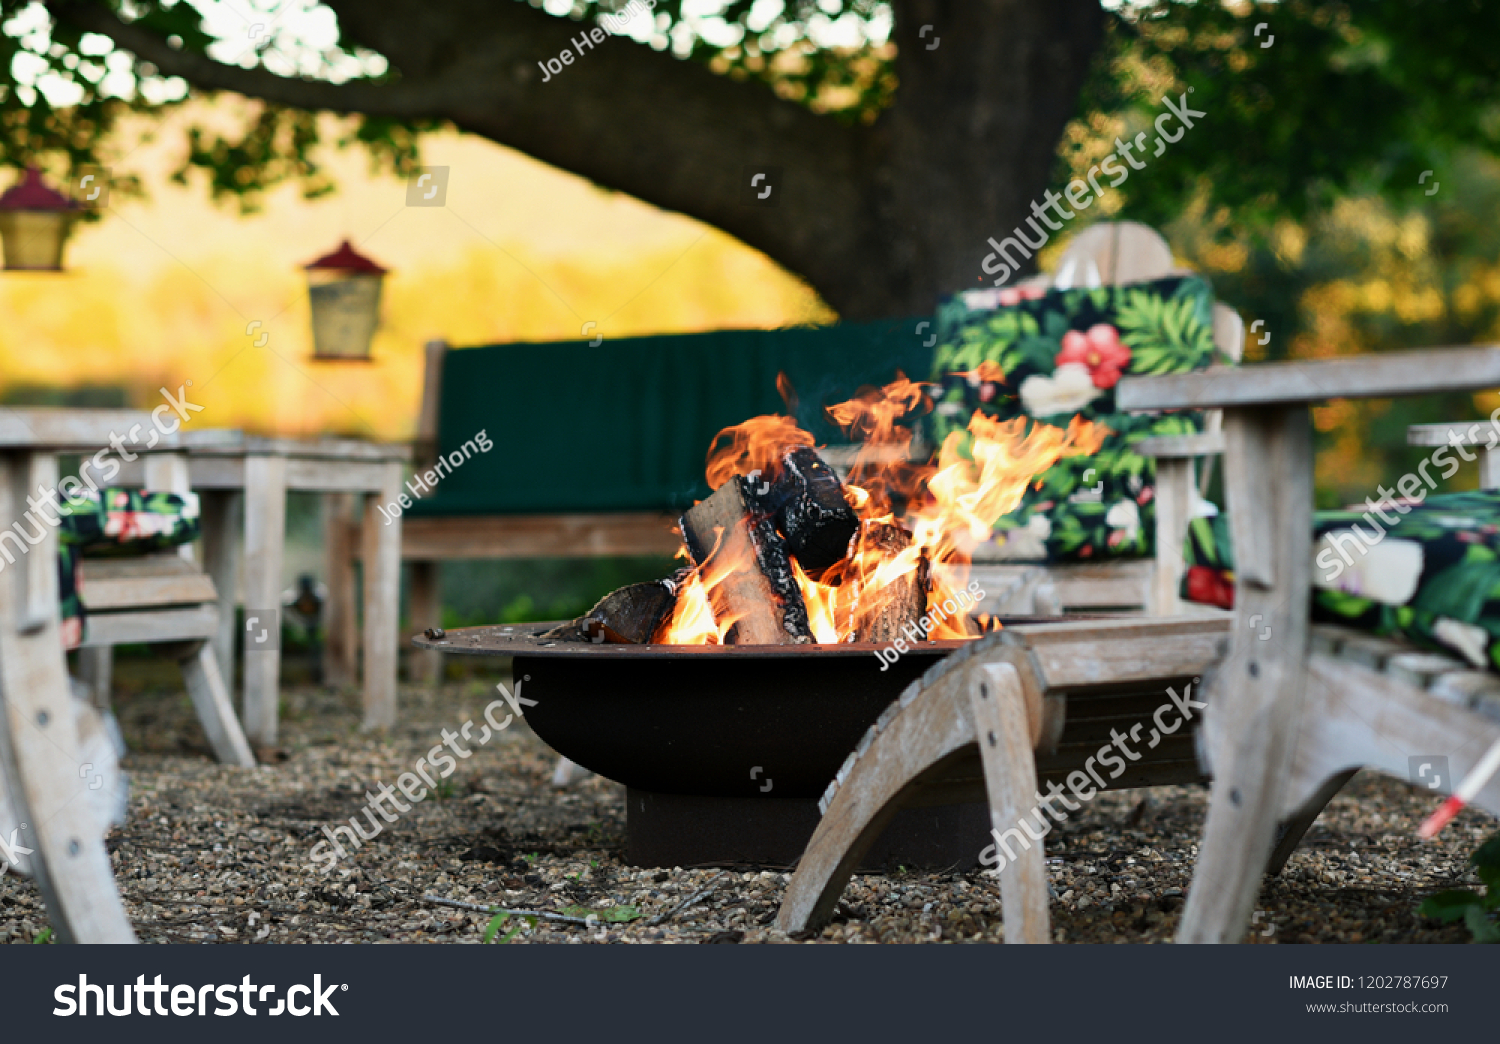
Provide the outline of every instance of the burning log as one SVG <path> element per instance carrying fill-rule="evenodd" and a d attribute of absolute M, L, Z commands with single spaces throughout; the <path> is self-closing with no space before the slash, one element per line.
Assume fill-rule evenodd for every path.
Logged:
<path fill-rule="evenodd" d="M 735 621 L 725 636 L 726 644 L 782 645 L 811 643 L 812 637 L 806 607 L 795 578 L 786 545 L 749 481 L 734 475 L 712 495 L 682 515 L 681 529 L 694 562 L 699 565 L 716 621 Z"/>
<path fill-rule="evenodd" d="M 606 595 L 584 616 L 546 632 L 541 636 L 566 641 L 584 641 L 613 644 L 647 644 L 658 627 L 672 610 L 676 596 L 676 586 L 670 579 L 629 585 Z"/>
<path fill-rule="evenodd" d="M 787 550 L 808 574 L 816 575 L 846 556 L 850 539 L 859 527 L 858 518 L 845 498 L 842 484 L 836 474 L 811 448 L 799 446 L 784 454 L 781 473 L 765 494 L 758 497 L 765 509 L 773 514 L 776 527 L 784 538 Z"/>
<path fill-rule="evenodd" d="M 881 585 L 871 585 L 869 581 L 879 576 L 882 565 L 886 567 L 912 547 L 912 534 L 901 526 L 879 522 L 867 522 L 861 528 L 852 557 L 866 567 L 869 573 L 855 618 L 855 641 L 887 644 L 899 637 L 911 638 L 926 610 L 931 565 L 925 556 L 918 557 L 913 568 Z"/>

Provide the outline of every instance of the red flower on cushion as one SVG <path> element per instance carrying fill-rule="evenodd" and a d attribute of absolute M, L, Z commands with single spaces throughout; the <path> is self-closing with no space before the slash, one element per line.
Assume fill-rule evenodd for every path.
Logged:
<path fill-rule="evenodd" d="M 999 290 L 998 301 L 1001 306 L 1014 306 L 1025 300 L 1034 300 L 1045 296 L 1046 288 L 1042 287 L 1012 287 Z"/>
<path fill-rule="evenodd" d="M 1056 356 L 1055 365 L 1059 367 L 1068 363 L 1078 363 L 1087 367 L 1095 387 L 1107 390 L 1115 386 L 1132 356 L 1131 350 L 1120 342 L 1118 330 L 1112 325 L 1101 323 L 1090 328 L 1087 332 L 1069 331 L 1063 335 L 1061 352 Z"/>
<path fill-rule="evenodd" d="M 1227 610 L 1234 607 L 1234 586 L 1226 577 L 1225 572 L 1202 566 L 1193 566 L 1188 568 L 1187 583 L 1188 600 L 1195 602 L 1214 605 Z"/>

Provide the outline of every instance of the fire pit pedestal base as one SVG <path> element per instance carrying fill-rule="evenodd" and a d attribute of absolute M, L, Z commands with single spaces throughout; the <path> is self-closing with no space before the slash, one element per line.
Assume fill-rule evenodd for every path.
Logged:
<path fill-rule="evenodd" d="M 734 797 L 664 794 L 627 787 L 627 863 L 642 867 L 747 866 L 790 867 L 800 858 L 820 819 L 816 798 Z M 861 860 L 859 872 L 893 870 L 898 866 L 968 870 L 978 865 L 978 854 L 991 842 L 989 808 L 984 802 L 902 810 Z"/>

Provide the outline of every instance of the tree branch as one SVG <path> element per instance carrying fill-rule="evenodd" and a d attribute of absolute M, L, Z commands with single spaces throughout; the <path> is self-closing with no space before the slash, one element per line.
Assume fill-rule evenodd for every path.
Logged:
<path fill-rule="evenodd" d="M 762 83 L 737 81 L 623 38 L 581 44 L 595 22 L 561 20 L 521 3 L 487 0 L 328 0 L 339 19 L 342 37 L 384 55 L 400 78 L 388 84 L 326 82 L 277 76 L 262 69 L 245 70 L 172 48 L 153 32 L 125 23 L 103 6 L 53 0 L 50 10 L 77 28 L 106 35 L 122 48 L 201 89 L 232 91 L 301 109 L 364 113 L 400 119 L 441 119 L 603 185 L 718 227 L 775 257 L 797 259 L 810 280 L 848 265 L 843 243 L 862 215 L 860 154 L 862 133 L 778 97 Z M 787 172 L 771 207 L 745 204 L 741 181 L 750 165 L 778 165 Z M 540 65 L 567 49 L 574 60 L 550 78 Z"/>
<path fill-rule="evenodd" d="M 197 89 L 207 91 L 226 90 L 307 111 L 357 112 L 402 119 L 416 119 L 432 115 L 452 87 L 443 83 L 411 84 L 332 83 L 315 79 L 283 77 L 261 68 L 246 69 L 219 62 L 201 54 L 178 50 L 147 29 L 125 22 L 105 6 L 74 2 L 54 2 L 47 5 L 56 18 L 80 30 L 107 36 L 120 48 L 157 67 L 163 75 L 181 77 Z"/>

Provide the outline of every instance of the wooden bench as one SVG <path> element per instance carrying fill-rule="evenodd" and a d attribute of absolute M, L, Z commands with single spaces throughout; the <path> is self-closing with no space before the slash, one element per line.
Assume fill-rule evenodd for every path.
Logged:
<path fill-rule="evenodd" d="M 821 418 L 821 405 L 852 397 L 861 385 L 890 382 L 898 369 L 924 379 L 931 365 L 929 322 L 895 320 L 817 328 L 725 331 L 619 339 L 595 347 L 588 342 L 453 349 L 443 342 L 429 342 L 415 459 L 419 472 L 484 428 L 496 445 L 491 454 L 467 460 L 403 517 L 401 559 L 411 564 L 410 619 L 414 632 L 441 625 L 440 562 L 468 559 L 674 555 L 681 541 L 671 530 L 683 510 L 708 494 L 703 468 L 709 444 L 720 430 L 761 414 L 787 412 L 777 390 L 777 372 L 786 372 L 804 401 L 798 419 L 826 441 L 838 442 L 836 429 Z M 574 476 L 565 494 L 586 504 L 585 509 L 535 493 L 544 468 Z M 412 659 L 415 677 L 435 680 L 441 667 L 441 653 L 422 651 Z M 468 490 L 463 510 L 452 510 L 450 491 L 488 473 L 483 491 Z M 623 433 L 600 427 L 599 406 L 626 403 L 615 415 Z M 560 392 L 537 397 L 531 387 L 541 378 L 559 384 Z M 569 395 L 566 386 L 587 376 L 587 389 Z M 469 391 L 475 387 L 494 390 L 478 401 Z"/>

